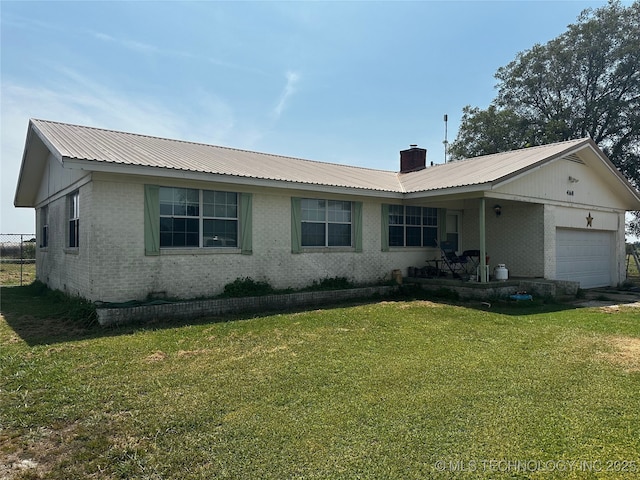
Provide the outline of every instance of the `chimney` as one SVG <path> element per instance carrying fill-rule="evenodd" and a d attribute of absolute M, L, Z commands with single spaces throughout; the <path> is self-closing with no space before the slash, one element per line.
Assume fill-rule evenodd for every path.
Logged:
<path fill-rule="evenodd" d="M 426 155 L 427 151 L 426 149 L 418 148 L 416 144 L 412 144 L 408 150 L 400 151 L 400 173 L 406 173 L 419 170 L 426 168 Z"/>

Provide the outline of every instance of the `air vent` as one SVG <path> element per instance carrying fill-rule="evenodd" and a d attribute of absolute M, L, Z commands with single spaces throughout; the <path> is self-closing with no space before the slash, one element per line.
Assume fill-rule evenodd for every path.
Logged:
<path fill-rule="evenodd" d="M 584 165 L 584 162 L 575 154 L 570 154 L 572 155 L 565 156 L 564 159 L 570 161 Z"/>

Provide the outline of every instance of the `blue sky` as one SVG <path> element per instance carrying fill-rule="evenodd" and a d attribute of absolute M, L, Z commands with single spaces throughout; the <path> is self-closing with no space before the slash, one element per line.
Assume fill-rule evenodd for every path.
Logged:
<path fill-rule="evenodd" d="M 5 233 L 31 233 L 36 230 L 33 209 L 14 209 L 13 202 L 29 117 L 194 141 L 303 158 L 389 170 L 399 169 L 399 151 L 414 143 L 428 149 L 428 161 L 444 162 L 444 114 L 448 115 L 449 142 L 455 138 L 464 105 L 486 107 L 495 96 L 495 71 L 515 58 L 516 54 L 560 35 L 584 8 L 606 5 L 605 1 L 558 1 L 270 2 L 72 1 L 0 1 L 1 67 L 0 75 L 1 191 L 0 232 Z"/>

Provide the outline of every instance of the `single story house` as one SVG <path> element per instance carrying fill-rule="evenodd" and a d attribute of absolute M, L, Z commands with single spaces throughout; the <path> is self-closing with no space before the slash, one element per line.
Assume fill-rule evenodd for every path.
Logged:
<path fill-rule="evenodd" d="M 275 288 L 302 287 L 327 277 L 346 277 L 358 284 L 389 278 L 392 270 L 426 265 L 427 260 L 441 258 L 438 243 L 446 239 L 458 251 L 478 249 L 484 272 L 504 263 L 510 276 L 579 281 L 583 288 L 616 285 L 625 280 L 625 210 L 640 210 L 640 193 L 624 178 L 591 139 L 580 139 L 430 166 L 426 163 L 426 150 L 413 145 L 400 153 L 400 171 L 384 171 L 301 159 L 34 119 L 29 124 L 14 205 L 36 209 L 37 239 L 36 276 L 48 286 L 94 301 L 119 302 L 161 295 L 176 298 L 213 297 L 237 277 L 268 281 Z"/>

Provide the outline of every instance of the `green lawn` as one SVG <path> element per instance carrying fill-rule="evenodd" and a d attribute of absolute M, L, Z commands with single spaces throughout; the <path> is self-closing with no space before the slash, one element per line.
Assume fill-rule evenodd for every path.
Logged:
<path fill-rule="evenodd" d="M 322 308 L 313 311 L 175 324 L 169 322 L 139 327 L 102 329 L 68 318 L 62 298 L 41 294 L 33 287 L 2 288 L 0 331 L 0 478 L 94 479 L 327 478 L 405 479 L 448 478 L 628 478 L 640 470 L 640 309 L 572 309 L 542 303 L 494 304 L 488 311 L 479 303 L 450 305 L 421 300 L 402 300 Z"/>
<path fill-rule="evenodd" d="M 16 263 L 0 262 L 0 286 L 29 285 L 35 280 L 35 263 L 28 263 L 22 264 Z"/>
<path fill-rule="evenodd" d="M 640 272 L 633 258 L 630 254 L 627 254 L 626 260 L 628 267 L 627 275 L 629 280 L 634 281 L 636 284 L 640 282 Z"/>

